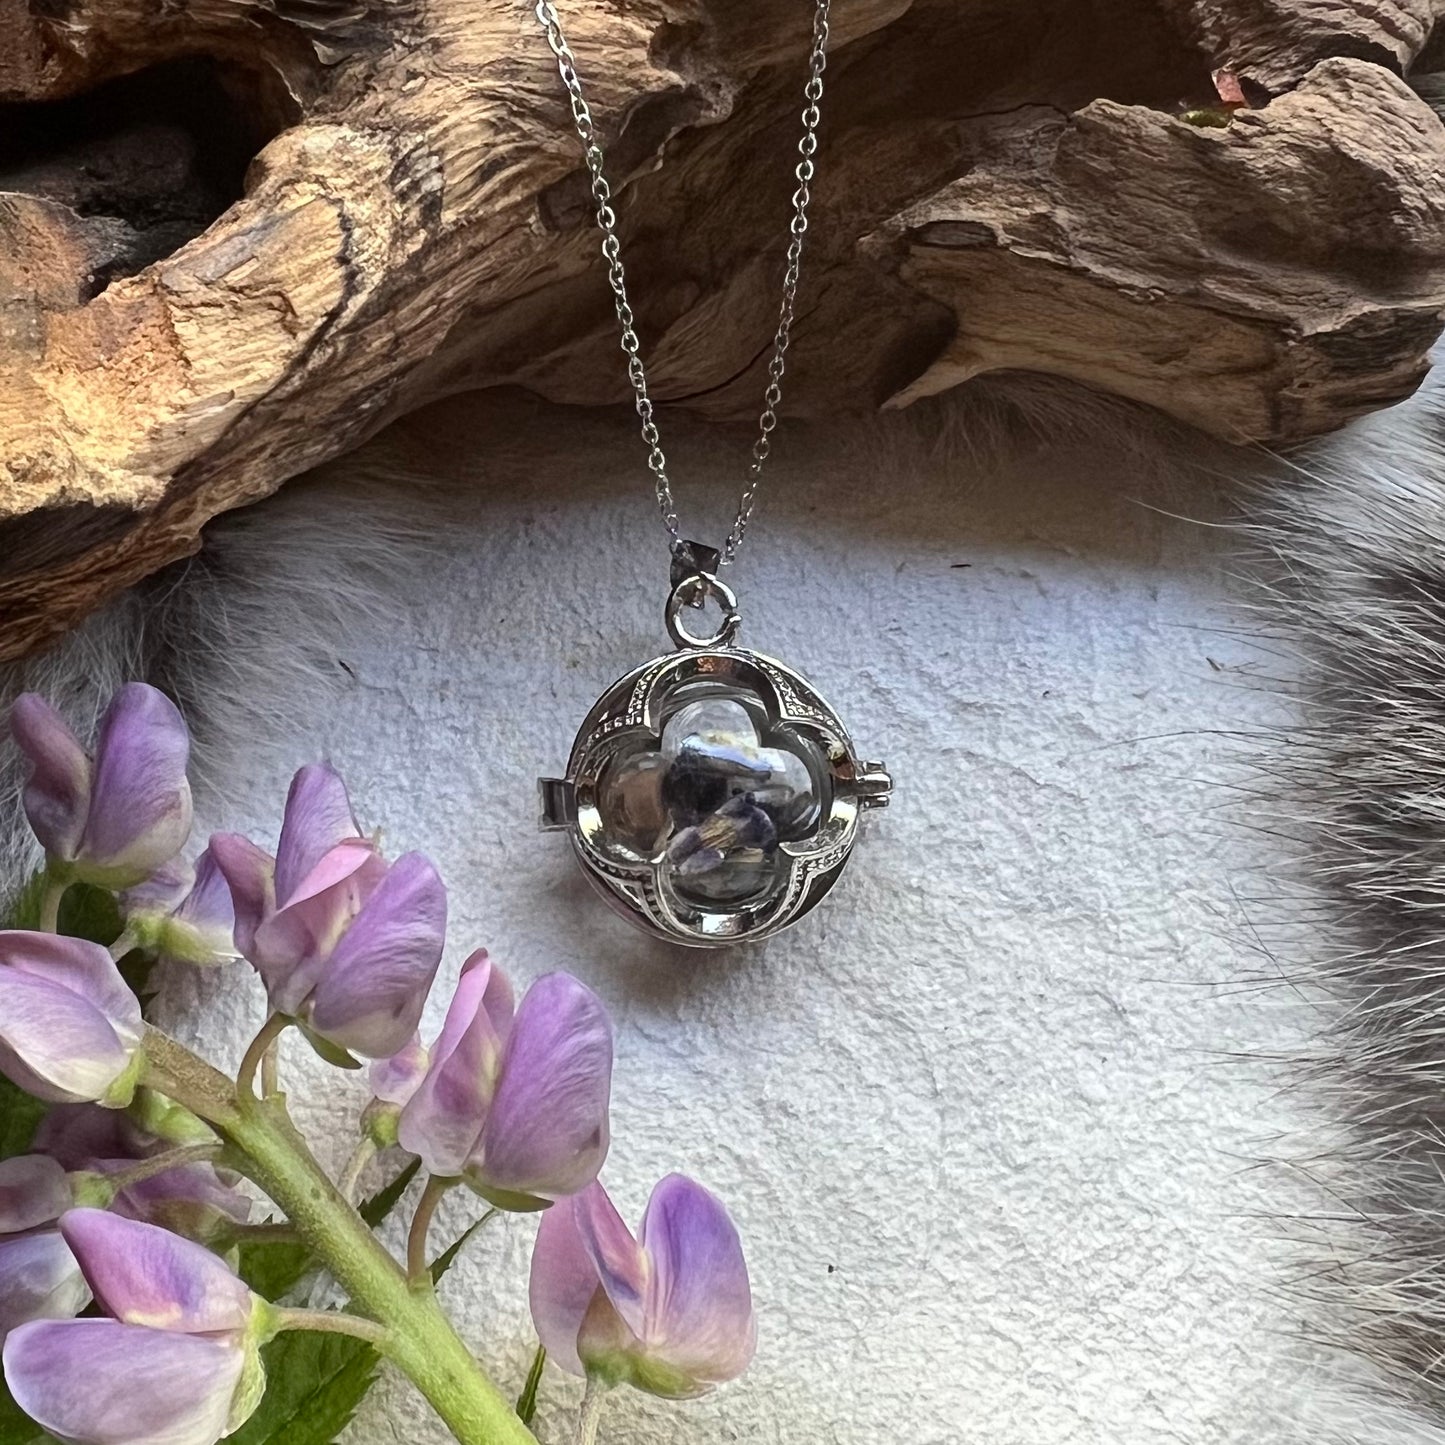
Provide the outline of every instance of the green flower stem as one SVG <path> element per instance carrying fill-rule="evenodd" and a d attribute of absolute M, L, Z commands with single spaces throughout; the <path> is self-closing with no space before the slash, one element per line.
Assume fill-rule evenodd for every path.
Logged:
<path fill-rule="evenodd" d="M 109 947 L 109 951 L 113 960 L 118 963 L 129 953 L 141 945 L 127 925 Z"/>
<path fill-rule="evenodd" d="M 245 1052 L 238 1072 L 236 1090 L 241 1097 L 254 1096 L 254 1087 L 256 1075 L 282 1034 L 291 1023 L 284 1015 L 271 1013 Z M 268 1090 L 263 1087 L 263 1093 L 274 1092 L 274 1089 Z M 274 1055 L 273 1062 L 269 1072 L 274 1072 Z"/>
<path fill-rule="evenodd" d="M 183 1104 L 217 1129 L 230 1145 L 226 1160 L 258 1184 L 284 1212 L 297 1232 L 347 1292 L 357 1311 L 384 1329 L 378 1349 L 414 1383 L 462 1445 L 537 1445 L 535 1437 L 521 1422 L 506 1399 L 482 1371 L 442 1311 L 431 1288 L 411 1289 L 404 1272 L 346 1201 L 316 1161 L 290 1119 L 281 1094 L 259 1100 L 163 1033 L 149 1028 L 145 1044 L 147 1085 Z"/>
<path fill-rule="evenodd" d="M 44 873 L 38 909 L 38 931 L 59 933 L 59 912 L 61 903 L 69 885 L 69 880 L 59 875 L 53 868 L 47 867 Z"/>
<path fill-rule="evenodd" d="M 139 1183 L 175 1168 L 194 1163 L 213 1161 L 220 1157 L 225 1147 L 220 1140 L 182 1146 L 143 1159 L 126 1169 L 103 1176 L 104 1180 L 118 1192 L 134 1184 Z"/>
<path fill-rule="evenodd" d="M 380 1349 L 386 1345 L 387 1332 L 383 1326 L 357 1315 L 333 1310 L 288 1309 L 276 1309 L 273 1313 L 273 1323 L 277 1332 L 297 1330 L 342 1334 L 367 1341 Z"/>
<path fill-rule="evenodd" d="M 256 1224 L 237 1224 L 226 1228 L 221 1242 L 228 1246 L 252 1244 L 301 1243 L 298 1233 L 288 1224 L 267 1222 Z"/>
<path fill-rule="evenodd" d="M 430 1280 L 430 1271 L 427 1258 L 427 1243 L 431 1224 L 437 1209 L 454 1181 L 432 1175 L 427 1180 L 409 1231 L 407 1255 L 407 1272 L 413 1284 L 420 1284 Z"/>
<path fill-rule="evenodd" d="M 376 1156 L 378 1146 L 369 1138 L 363 1138 L 356 1148 L 348 1162 L 338 1182 L 338 1187 L 343 1196 L 353 1206 L 357 1200 L 360 1181 L 367 1167 Z"/>
<path fill-rule="evenodd" d="M 589 1374 L 579 1412 L 574 1440 L 576 1445 L 596 1445 L 603 1402 L 609 1387 L 598 1377 Z"/>

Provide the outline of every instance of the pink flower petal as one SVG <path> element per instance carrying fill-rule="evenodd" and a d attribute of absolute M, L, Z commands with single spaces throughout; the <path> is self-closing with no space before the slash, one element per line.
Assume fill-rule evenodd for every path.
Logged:
<path fill-rule="evenodd" d="M 478 950 L 465 961 L 442 1030 L 432 1050 L 427 1074 L 406 1104 L 399 1121 L 398 1137 L 402 1147 L 419 1156 L 429 1172 L 444 1176 L 460 1175 L 478 1140 L 492 1096 L 506 1038 L 512 1023 L 513 993 L 504 973 L 492 965 L 485 951 Z"/>
<path fill-rule="evenodd" d="M 0 1071 L 25 1092 L 48 1102 L 70 1103 L 102 1099 L 126 1070 L 131 1057 L 102 1015 L 67 991 L 7 969 L 0 971 Z"/>
<path fill-rule="evenodd" d="M 192 804 L 186 773 L 189 754 L 189 734 L 178 710 L 163 693 L 143 683 L 130 683 L 118 690 L 103 718 L 98 732 L 90 808 L 80 855 L 101 869 L 123 871 L 131 884 L 140 881 L 179 852 L 190 832 Z"/>
<path fill-rule="evenodd" d="M 11 732 L 33 769 L 21 795 L 27 819 L 48 855 L 71 861 L 79 851 L 88 813 L 91 787 L 91 763 L 83 747 L 60 715 L 39 695 L 27 692 L 16 699 L 11 712 Z"/>
<path fill-rule="evenodd" d="M 268 853 L 240 834 L 214 834 L 207 850 L 230 890 L 234 917 L 234 944 L 243 955 L 250 958 L 254 949 L 256 932 L 262 923 L 275 909 L 274 861 Z"/>
<path fill-rule="evenodd" d="M 582 1377 L 586 1371 L 579 1354 L 579 1333 L 600 1288 L 597 1272 L 577 1226 L 575 1212 L 580 1196 L 559 1201 L 542 1215 L 532 1256 L 529 1291 L 531 1313 L 537 1333 L 551 1360 L 568 1372 Z"/>
<path fill-rule="evenodd" d="M 197 858 L 191 887 L 174 911 L 174 919 L 192 929 L 213 955 L 223 955 L 231 952 L 234 933 L 235 915 L 228 881 L 208 847 Z"/>
<path fill-rule="evenodd" d="M 419 1034 L 415 1034 L 398 1052 L 372 1064 L 367 1076 L 373 1098 L 400 1108 L 413 1097 L 425 1077 L 429 1062 L 429 1053 L 422 1043 Z"/>
<path fill-rule="evenodd" d="M 600 1183 L 595 1182 L 574 1198 L 574 1218 L 578 1232 L 595 1274 L 609 1301 L 632 1335 L 641 1336 L 645 1328 L 649 1266 L 644 1250 L 635 1239 Z"/>
<path fill-rule="evenodd" d="M 125 1323 L 187 1334 L 244 1331 L 250 1319 L 254 1299 L 245 1284 L 215 1255 L 202 1246 L 156 1226 L 131 1220 L 99 1209 L 80 1208 L 67 1212 L 59 1226 L 102 1308 Z"/>
<path fill-rule="evenodd" d="M 282 906 L 290 903 L 302 882 L 328 852 L 343 840 L 360 838 L 360 834 L 343 780 L 328 763 L 304 766 L 294 776 L 287 798 L 276 860 L 276 897 Z"/>
<path fill-rule="evenodd" d="M 0 933 L 0 1070 L 26 1091 L 50 1102 L 70 1103 L 102 1099 L 127 1068 L 143 1033 L 139 1006 L 104 948 L 82 940 L 14 930 Z"/>
<path fill-rule="evenodd" d="M 253 1200 L 225 1180 L 211 1164 L 199 1163 L 173 1168 L 127 1186 L 117 1195 L 110 1208 L 126 1218 L 153 1224 L 192 1239 L 206 1241 L 229 1232 L 232 1225 L 248 1223 L 253 1210 Z M 114 1167 L 123 1169 L 129 1166 L 121 1160 Z"/>
<path fill-rule="evenodd" d="M 573 977 L 559 973 L 544 976 L 531 987 L 518 1008 L 503 1056 L 500 1076 L 469 1176 L 484 1189 L 547 1200 L 578 1192 L 596 1178 L 610 1145 L 608 1115 L 613 1054 L 611 1021 L 598 996 Z"/>
<path fill-rule="evenodd" d="M 159 867 L 143 882 L 125 891 L 120 902 L 127 915 L 135 913 L 170 913 L 181 904 L 193 886 L 195 878 L 195 868 L 178 856 Z"/>
<path fill-rule="evenodd" d="M 447 902 L 445 888 L 431 860 L 412 852 L 393 863 L 339 942 L 313 993 L 309 1022 L 317 1032 L 342 1047 L 367 1057 L 380 1058 L 394 1053 L 415 1032 L 442 955 L 446 926 Z"/>
<path fill-rule="evenodd" d="M 107 949 L 87 940 L 29 930 L 0 930 L 0 966 L 56 984 L 88 1002 L 110 1022 L 124 1043 L 137 1044 L 143 1032 L 140 1006 L 133 992 L 126 984 Z"/>
<path fill-rule="evenodd" d="M 353 839 L 339 843 L 321 858 L 296 889 L 291 900 L 258 926 L 247 955 L 261 976 L 273 1006 L 286 1014 L 299 1015 L 323 974 L 338 943 L 386 872 L 386 865 L 368 841 Z"/>
<path fill-rule="evenodd" d="M 737 1231 L 723 1204 L 700 1184 L 674 1174 L 661 1181 L 653 1191 L 641 1227 L 641 1243 L 651 1263 L 644 1326 L 640 1332 L 650 1354 L 703 1386 L 733 1379 L 744 1371 L 756 1350 L 756 1330 L 748 1273 Z"/>
<path fill-rule="evenodd" d="M 17 1327 L 34 1320 L 71 1318 L 87 1305 L 91 1295 L 83 1276 L 67 1245 L 56 1230 L 0 1239 L 0 1340 Z"/>
<path fill-rule="evenodd" d="M 64 1169 L 57 1161 L 41 1154 L 29 1154 L 0 1161 L 0 1234 L 16 1234 L 56 1220 L 73 1202 L 72 1191 Z"/>
<path fill-rule="evenodd" d="M 128 1163 L 141 1156 L 154 1140 L 139 1129 L 124 1111 L 106 1108 L 92 1103 L 55 1105 L 46 1111 L 37 1128 L 33 1142 L 34 1151 L 53 1157 L 66 1171 L 93 1168 L 98 1160 L 117 1160 Z"/>
<path fill-rule="evenodd" d="M 155 948 L 161 956 L 201 965 L 213 964 L 237 957 L 235 942 L 236 917 L 230 884 L 214 852 L 209 847 L 201 853 L 193 867 L 178 858 L 164 866 L 143 883 L 126 891 L 121 900 L 126 922 L 144 946 Z M 248 871 L 258 880 L 258 895 L 250 907 L 258 918 L 266 905 L 265 888 L 269 860 L 243 840 L 237 840 L 239 847 L 231 846 L 227 863 L 240 867 L 244 878 L 251 860 L 259 855 Z"/>
<path fill-rule="evenodd" d="M 26 1324 L 9 1334 L 3 1353 L 5 1377 L 19 1407 L 53 1435 L 86 1445 L 214 1445 L 231 1427 L 230 1414 L 244 1366 L 244 1353 L 236 1342 L 166 1332 L 99 1318 Z"/>

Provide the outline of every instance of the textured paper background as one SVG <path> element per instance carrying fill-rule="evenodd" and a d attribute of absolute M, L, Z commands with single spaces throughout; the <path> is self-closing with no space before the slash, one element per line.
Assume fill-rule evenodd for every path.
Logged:
<path fill-rule="evenodd" d="M 364 824 L 384 826 L 388 848 L 430 850 L 453 891 L 446 983 L 467 951 L 483 943 L 519 981 L 564 966 L 602 993 L 618 1024 L 613 1153 L 603 1177 L 634 1220 L 655 1177 L 690 1171 L 729 1201 L 745 1235 L 761 1318 L 761 1352 L 746 1381 L 697 1406 L 614 1400 L 603 1440 L 821 1445 L 1099 1445 L 1291 1440 L 1310 1388 L 1269 1217 L 1315 1207 L 1298 1178 L 1270 1165 L 1308 1119 L 1256 1055 L 1294 1054 L 1316 1023 L 1289 991 L 1250 986 L 1270 965 L 1254 948 L 1249 904 L 1274 856 L 1268 840 L 1239 826 L 1231 737 L 1282 715 L 1253 679 L 1273 665 L 1234 631 L 1225 539 L 1208 526 L 1223 510 L 1205 487 L 1160 487 L 1151 464 L 1073 445 L 1032 450 L 1008 464 L 972 465 L 917 417 L 858 429 L 787 431 L 737 583 L 747 620 L 742 641 L 802 669 L 836 705 L 867 755 L 886 758 L 898 785 L 840 888 L 818 914 L 765 947 L 707 956 L 650 944 L 608 914 L 577 875 L 565 839 L 536 833 L 535 776 L 561 769 L 575 726 L 606 682 L 667 645 L 660 618 L 666 560 L 629 417 L 561 414 L 517 398 L 436 408 L 385 438 L 369 460 L 412 467 L 438 482 L 424 505 L 396 496 L 432 540 L 388 585 L 386 624 L 337 639 L 350 682 L 341 707 L 300 708 L 264 752 L 243 734 L 221 751 L 241 796 L 240 814 L 203 802 L 204 820 L 272 836 L 289 768 L 323 746 L 350 781 Z M 532 1222 L 491 1225 L 445 1285 L 469 1335 L 509 1389 L 520 1384 L 532 1346 L 523 1289 Z M 745 435 L 673 423 L 669 440 L 689 531 L 719 536 L 747 446 Z M 344 1157 L 359 1086 L 307 1064 L 293 1048 L 289 1077 L 327 1157 Z M 258 990 L 241 969 L 215 985 L 205 1039 L 231 1061 L 260 1017 Z M 391 1382 L 351 1432 L 357 1442 L 441 1439 L 405 1386 Z M 578 1384 L 549 1371 L 542 1436 L 560 1443 Z M 189 1013 L 195 982 L 176 979 L 174 1016 Z M 460 1199 L 443 1215 L 448 1238 L 472 1212 Z M 338 549 L 362 519 L 333 511 Z M 448 990 L 439 986 L 426 1027 L 438 1026 Z"/>

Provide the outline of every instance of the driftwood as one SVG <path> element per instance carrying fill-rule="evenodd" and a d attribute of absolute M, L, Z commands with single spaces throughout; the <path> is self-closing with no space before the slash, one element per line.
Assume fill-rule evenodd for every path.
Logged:
<path fill-rule="evenodd" d="M 618 401 L 627 395 L 575 137 L 529 0 L 0 0 L 0 657 L 33 648 L 114 591 L 194 548 L 206 520 L 359 443 L 392 418 L 447 393 L 510 383 L 574 404 Z M 1149 404 L 1228 438 L 1290 443 L 1402 398 L 1418 383 L 1445 304 L 1445 129 L 1401 76 L 1425 56 L 1442 0 L 837 0 L 819 180 L 786 402 L 794 415 L 902 404 L 1002 369 L 1051 373 Z M 775 305 L 810 13 L 805 0 L 563 0 L 561 9 L 605 138 L 655 394 L 721 417 L 755 411 Z"/>

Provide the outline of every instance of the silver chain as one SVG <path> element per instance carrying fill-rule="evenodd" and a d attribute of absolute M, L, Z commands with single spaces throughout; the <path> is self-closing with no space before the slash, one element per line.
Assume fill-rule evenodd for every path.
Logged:
<path fill-rule="evenodd" d="M 662 521 L 675 548 L 683 542 L 664 455 L 627 292 L 610 186 L 603 173 L 604 155 L 572 54 L 552 0 L 537 0 L 536 16 L 544 28 L 569 98 L 575 127 L 583 146 L 599 228 L 624 351 Z M 721 553 L 721 566 L 736 559 L 754 509 L 781 401 L 786 354 L 790 343 L 815 164 L 829 29 L 830 0 L 816 0 L 799 154 L 781 303 L 757 437 L 752 450 L 752 462 L 734 521 Z"/>

